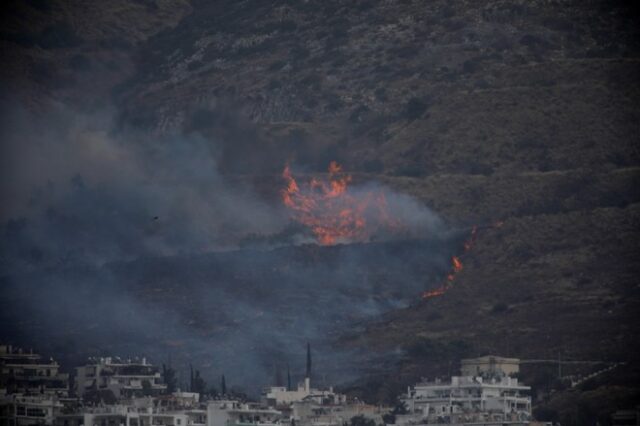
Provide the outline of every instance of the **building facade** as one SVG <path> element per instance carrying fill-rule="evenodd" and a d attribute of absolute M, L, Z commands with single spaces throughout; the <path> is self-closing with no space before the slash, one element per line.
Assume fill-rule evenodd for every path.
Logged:
<path fill-rule="evenodd" d="M 84 397 L 91 392 L 109 390 L 118 399 L 139 396 L 151 396 L 158 395 L 166 391 L 166 385 L 163 383 L 159 368 L 148 363 L 145 358 L 138 360 L 122 360 L 118 358 L 107 357 L 105 358 L 91 359 L 87 365 L 75 368 L 77 372 L 76 381 L 76 391 L 79 396 Z"/>
<path fill-rule="evenodd" d="M 209 402 L 207 406 L 207 426 L 279 426 L 283 424 L 283 413 L 276 409 L 255 403 L 245 403 L 234 400 L 215 400 Z"/>
<path fill-rule="evenodd" d="M 520 360 L 516 358 L 508 358 L 490 355 L 477 358 L 467 359 L 461 360 L 461 376 L 501 376 L 503 375 L 512 376 L 519 374 L 519 364 Z"/>
<path fill-rule="evenodd" d="M 0 426 L 20 426 L 43 425 L 52 425 L 57 416 L 61 414 L 63 404 L 54 396 L 45 394 L 41 395 L 26 396 L 18 394 L 6 395 L 0 398 Z"/>
<path fill-rule="evenodd" d="M 60 367 L 58 363 L 52 359 L 47 360 L 31 350 L 25 350 L 8 345 L 0 345 L 0 389 L 5 389 L 7 393 L 15 394 L 34 395 L 46 394 L 63 398 L 68 397 L 69 385 L 69 375 L 59 372 Z"/>
<path fill-rule="evenodd" d="M 437 422 L 443 420 L 459 420 L 464 421 L 476 419 L 481 420 L 531 420 L 531 398 L 528 394 L 531 387 L 520 385 L 516 378 L 506 377 L 487 381 L 478 376 L 453 376 L 449 382 L 436 381 L 420 383 L 409 389 L 407 394 L 401 398 L 411 414 L 429 422 Z"/>

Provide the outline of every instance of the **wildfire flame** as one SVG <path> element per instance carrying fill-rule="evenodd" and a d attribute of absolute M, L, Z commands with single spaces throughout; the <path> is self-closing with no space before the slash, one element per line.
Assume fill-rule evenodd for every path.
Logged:
<path fill-rule="evenodd" d="M 433 290 L 424 291 L 421 296 L 424 299 L 428 299 L 442 295 L 452 286 L 457 274 L 464 268 L 461 259 L 457 256 L 453 256 L 451 260 L 451 268 L 447 275 L 443 284 Z M 469 237 L 465 241 L 463 245 L 465 253 L 472 249 L 476 242 L 478 233 L 478 226 L 474 225 L 471 229 Z M 505 223 L 502 221 L 498 221 L 487 227 L 490 228 L 498 228 L 500 227 Z"/>
<path fill-rule="evenodd" d="M 313 178 L 306 184 L 299 184 L 293 176 L 289 166 L 285 166 L 282 176 L 288 184 L 281 194 L 283 202 L 292 212 L 292 218 L 310 229 L 321 245 L 331 245 L 341 241 L 366 241 L 381 228 L 394 229 L 400 227 L 400 223 L 391 216 L 384 193 L 380 191 L 363 191 L 356 194 L 349 191 L 348 186 L 352 177 L 344 173 L 341 166 L 333 160 L 328 166 L 328 178 L 324 180 Z"/>
<path fill-rule="evenodd" d="M 476 224 L 472 228 L 469 238 L 465 241 L 464 246 L 464 251 L 467 252 L 471 250 L 475 244 L 475 243 L 477 239 L 477 234 L 478 228 Z"/>

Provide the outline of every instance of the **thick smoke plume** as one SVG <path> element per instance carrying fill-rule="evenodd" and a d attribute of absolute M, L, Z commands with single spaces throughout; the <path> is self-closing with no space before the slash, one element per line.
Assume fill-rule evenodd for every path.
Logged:
<path fill-rule="evenodd" d="M 219 141 L 194 134 L 151 137 L 148 133 L 115 125 L 112 112 L 80 113 L 55 105 L 37 114 L 6 104 L 2 111 L 2 237 L 0 241 L 2 276 L 0 291 L 3 302 L 1 338 L 29 346 L 34 345 L 76 361 L 87 355 L 146 355 L 162 363 L 170 357 L 180 370 L 191 361 L 209 379 L 224 372 L 232 383 L 254 386 L 269 382 L 278 363 L 303 364 L 305 343 L 312 342 L 317 353 L 317 369 L 325 372 L 328 380 L 345 380 L 359 373 L 353 367 L 363 356 L 335 349 L 333 339 L 362 321 L 412 302 L 446 271 L 448 259 L 462 238 L 445 233 L 441 221 L 428 209 L 408 197 L 383 188 L 388 215 L 415 239 L 372 243 L 374 234 L 335 241 L 355 244 L 324 247 L 298 244 L 309 240 L 308 230 L 291 223 L 290 210 L 278 199 L 262 198 L 249 186 L 218 172 L 216 157 Z M 373 187 L 353 187 L 355 198 Z M 276 236 L 258 241 L 254 236 Z M 288 182 L 276 179 L 284 187 Z"/>

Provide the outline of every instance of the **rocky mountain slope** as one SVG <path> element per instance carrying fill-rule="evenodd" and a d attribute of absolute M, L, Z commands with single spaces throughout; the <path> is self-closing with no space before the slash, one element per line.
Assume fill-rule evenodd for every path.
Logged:
<path fill-rule="evenodd" d="M 343 337 L 342 345 L 383 350 L 402 348 L 408 351 L 395 384 L 368 382 L 366 394 L 384 399 L 422 374 L 447 374 L 449 361 L 463 356 L 496 353 L 527 358 L 544 357 L 627 362 L 626 371 L 597 384 L 600 390 L 613 386 L 624 397 L 596 410 L 602 416 L 637 399 L 638 385 L 620 376 L 637 377 L 640 297 L 638 251 L 639 226 L 640 43 L 637 6 L 627 1 L 515 1 L 320 0 L 255 2 L 233 0 L 184 2 L 162 1 L 68 7 L 56 2 L 27 2 L 5 20 L 2 41 L 9 65 L 3 69 L 3 81 L 23 86 L 35 104 L 41 93 L 79 105 L 96 105 L 108 99 L 117 106 L 122 127 L 144 128 L 157 134 L 199 134 L 211 142 L 222 172 L 231 178 L 254 182 L 265 198 L 274 198 L 282 186 L 277 175 L 288 160 L 313 173 L 323 172 L 330 160 L 338 160 L 360 181 L 375 180 L 417 197 L 453 225 L 464 226 L 504 221 L 503 227 L 481 230 L 476 247 L 462 257 L 464 268 L 449 293 L 391 313 L 358 334 Z M 598 393 L 593 390 L 549 398 L 547 416 L 567 416 L 554 400 L 588 404 Z M 580 419 L 563 417 L 569 424 Z"/>

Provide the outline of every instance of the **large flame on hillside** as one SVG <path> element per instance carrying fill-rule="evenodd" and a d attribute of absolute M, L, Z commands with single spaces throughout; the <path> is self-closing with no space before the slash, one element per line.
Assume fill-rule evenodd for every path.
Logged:
<path fill-rule="evenodd" d="M 288 185 L 282 192 L 282 198 L 284 203 L 292 212 L 293 219 L 309 228 L 321 245 L 330 245 L 343 241 L 366 241 L 379 231 L 399 229 L 402 224 L 391 216 L 385 194 L 380 190 L 370 190 L 352 191 L 349 187 L 351 176 L 344 173 L 341 166 L 334 161 L 330 163 L 328 170 L 328 177 L 324 179 L 312 178 L 308 183 L 298 184 L 287 164 L 282 175 Z"/>

